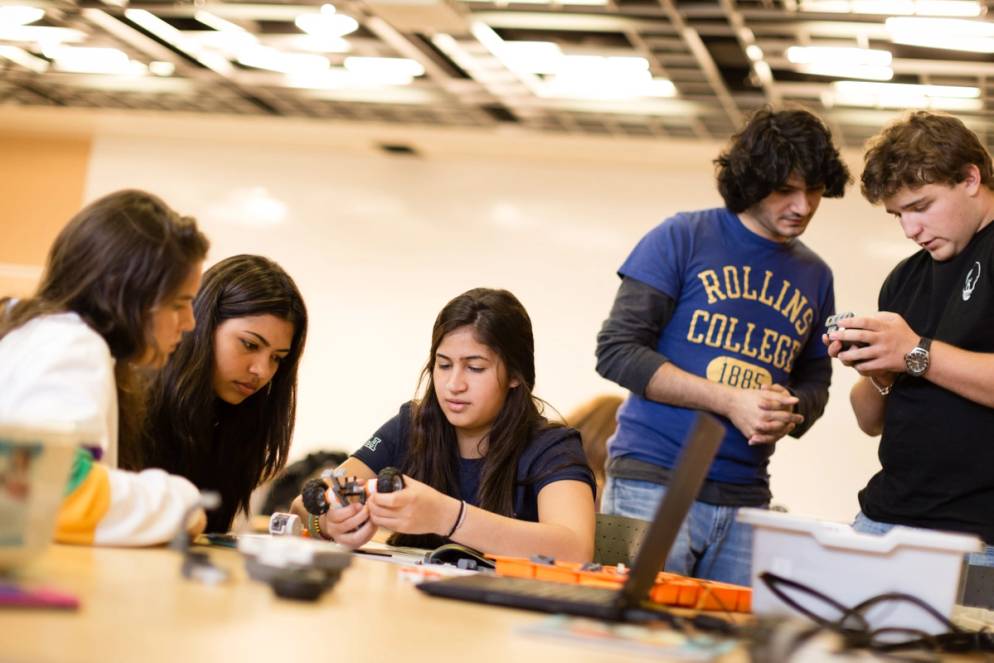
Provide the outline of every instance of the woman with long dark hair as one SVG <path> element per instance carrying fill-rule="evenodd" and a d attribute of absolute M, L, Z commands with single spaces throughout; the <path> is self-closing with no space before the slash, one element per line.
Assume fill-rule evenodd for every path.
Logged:
<path fill-rule="evenodd" d="M 285 465 L 295 421 L 297 370 L 306 339 L 307 311 L 294 281 L 274 262 L 260 256 L 238 255 L 221 261 L 206 271 L 193 306 L 197 322 L 196 331 L 187 335 L 153 385 L 148 412 L 148 425 L 143 443 L 121 455 L 123 465 L 134 468 L 159 467 L 188 478 L 200 488 L 219 492 L 222 505 L 208 514 L 207 531 L 227 531 L 238 511 L 248 512 L 250 494 L 261 483 L 273 477 Z"/>
<path fill-rule="evenodd" d="M 342 465 L 345 473 L 367 481 L 388 465 L 399 467 L 405 475 L 405 488 L 395 493 L 378 493 L 372 489 L 365 505 L 354 503 L 328 512 L 315 521 L 306 514 L 299 497 L 293 511 L 306 518 L 312 534 L 355 548 L 370 540 L 379 525 L 401 535 L 431 535 L 416 542 L 429 548 L 448 539 L 489 553 L 522 556 L 542 554 L 564 560 L 589 561 L 593 554 L 595 484 L 575 430 L 545 420 L 533 391 L 535 382 L 534 345 L 530 318 L 520 302 L 508 291 L 478 288 L 457 296 L 442 309 L 434 324 L 429 358 L 422 374 L 423 391 L 419 400 L 406 404 Z M 393 543 L 415 543 L 408 537 L 394 537 Z"/>
<path fill-rule="evenodd" d="M 84 434 L 89 450 L 78 453 L 56 529 L 56 538 L 62 542 L 133 545 L 161 543 L 173 537 L 185 512 L 199 499 L 197 489 L 185 479 L 157 470 L 138 474 L 117 470 L 119 446 L 126 448 L 140 436 L 145 392 L 143 374 L 162 365 L 194 322 L 191 306 L 209 243 L 192 218 L 180 216 L 156 196 L 137 190 L 124 190 L 107 195 L 84 208 L 63 228 L 52 245 L 42 280 L 35 295 L 29 299 L 0 301 L 0 423 L 32 426 L 65 424 Z M 203 528 L 201 523 L 189 525 L 192 532 Z"/>

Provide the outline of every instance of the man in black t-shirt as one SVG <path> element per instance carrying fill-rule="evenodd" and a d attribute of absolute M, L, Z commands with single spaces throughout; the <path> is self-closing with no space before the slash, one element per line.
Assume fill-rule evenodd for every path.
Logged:
<path fill-rule="evenodd" d="M 878 313 L 841 321 L 842 330 L 828 334 L 829 352 L 863 376 L 853 387 L 850 399 L 860 428 L 869 435 L 882 435 L 878 454 L 882 468 L 859 494 L 861 510 L 854 524 L 857 530 L 882 533 L 895 524 L 976 534 L 988 544 L 986 553 L 971 556 L 971 563 L 994 564 L 994 462 L 994 223 L 994 170 L 990 156 L 973 133 L 954 117 L 926 112 L 916 112 L 886 128 L 869 143 L 862 180 L 863 195 L 873 204 L 881 203 L 898 220 L 905 235 L 922 249 L 897 265 L 881 287 Z M 865 344 L 843 350 L 843 343 Z"/>

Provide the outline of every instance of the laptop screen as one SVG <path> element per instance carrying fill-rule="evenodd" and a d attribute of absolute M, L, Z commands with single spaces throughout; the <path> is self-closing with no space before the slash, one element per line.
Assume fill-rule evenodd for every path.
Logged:
<path fill-rule="evenodd" d="M 658 573 L 662 568 L 675 541 L 680 528 L 698 494 L 726 431 L 724 426 L 713 416 L 699 412 L 694 425 L 684 445 L 663 498 L 643 539 L 621 592 L 620 603 L 621 607 L 637 607 L 646 599 Z"/>

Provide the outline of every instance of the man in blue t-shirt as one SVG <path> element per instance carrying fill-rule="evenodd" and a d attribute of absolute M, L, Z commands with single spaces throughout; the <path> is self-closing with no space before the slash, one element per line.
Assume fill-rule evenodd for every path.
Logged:
<path fill-rule="evenodd" d="M 651 521 L 693 421 L 695 409 L 720 415 L 727 431 L 707 479 L 666 562 L 666 569 L 680 574 L 748 585 L 751 571 L 751 529 L 735 520 L 739 506 L 768 506 L 771 497 L 767 467 L 774 443 L 786 434 L 800 436 L 823 413 L 831 377 L 831 363 L 821 339 L 826 317 L 834 313 L 833 278 L 829 267 L 799 240 L 824 197 L 841 197 L 851 177 L 824 123 L 804 110 L 757 112 L 716 161 L 718 188 L 726 207 L 676 214 L 645 235 L 618 271 L 622 281 L 610 314 L 597 338 L 597 372 L 632 391 L 618 413 L 618 429 L 610 441 L 603 511 Z"/>

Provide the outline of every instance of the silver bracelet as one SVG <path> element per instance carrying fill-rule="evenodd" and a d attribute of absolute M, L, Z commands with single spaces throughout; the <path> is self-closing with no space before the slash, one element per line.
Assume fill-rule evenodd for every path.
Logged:
<path fill-rule="evenodd" d="M 874 386 L 881 396 L 886 396 L 892 391 L 893 384 L 886 386 L 882 386 L 875 380 L 873 376 L 868 376 L 871 383 Z"/>

